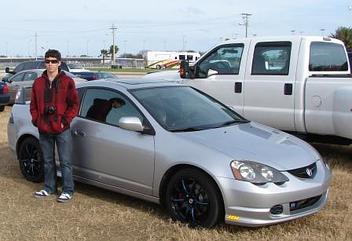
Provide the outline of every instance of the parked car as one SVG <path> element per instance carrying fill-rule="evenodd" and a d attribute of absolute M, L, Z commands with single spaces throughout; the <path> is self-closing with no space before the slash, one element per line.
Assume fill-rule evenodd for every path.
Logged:
<path fill-rule="evenodd" d="M 75 63 L 68 63 L 67 65 L 71 73 L 76 74 L 74 73 L 81 72 L 86 72 L 90 70 L 85 69 L 81 64 Z"/>
<path fill-rule="evenodd" d="M 14 104 L 16 96 L 18 89 L 22 87 L 27 88 L 31 88 L 34 81 L 37 77 L 41 76 L 44 71 L 44 69 L 30 69 L 32 70 L 27 70 L 21 71 L 12 76 L 8 79 L 3 82 L 6 82 L 9 88 L 9 93 L 10 97 L 9 104 Z M 87 80 L 78 77 L 74 75 L 69 72 L 64 71 L 66 75 L 67 75 L 74 79 L 75 83 L 83 82 Z M 29 94 L 26 97 L 29 101 L 31 96 Z"/>
<path fill-rule="evenodd" d="M 10 96 L 8 92 L 9 92 L 9 89 L 6 83 L 2 82 L 0 82 L 0 112 L 4 111 L 5 107 L 9 102 Z"/>
<path fill-rule="evenodd" d="M 5 81 L 11 77 L 13 75 L 17 73 L 25 70 L 38 69 L 45 69 L 45 64 L 44 60 L 37 60 L 33 61 L 26 61 L 21 63 L 16 66 L 14 70 L 10 70 L 9 66 L 5 68 L 5 72 L 8 73 L 2 80 Z M 68 67 L 65 62 L 62 61 L 60 67 L 63 70 L 68 72 L 70 71 Z"/>
<path fill-rule="evenodd" d="M 84 72 L 83 71 L 79 72 L 75 72 L 74 74 L 79 77 L 85 79 L 89 81 L 93 80 L 104 79 L 111 78 L 116 79 L 117 77 L 113 74 L 108 72 L 96 71 L 88 71 Z"/>
<path fill-rule="evenodd" d="M 300 139 L 283 132 L 245 119 L 229 108 L 211 97 L 191 87 L 172 83 L 151 82 L 141 79 L 137 80 L 120 81 L 116 80 L 90 81 L 78 85 L 78 91 L 81 99 L 79 113 L 71 124 L 73 139 L 73 167 L 75 180 L 119 192 L 164 205 L 172 218 L 189 224 L 210 227 L 221 221 L 231 224 L 250 226 L 259 226 L 279 223 L 315 213 L 326 205 L 331 174 L 329 168 L 315 149 Z M 27 180 L 38 182 L 43 181 L 43 160 L 38 140 L 38 132 L 31 122 L 28 102 L 21 102 L 13 106 L 8 126 L 8 142 L 11 149 L 16 153 L 22 173 Z M 108 102 L 114 98 L 123 99 L 124 105 L 112 109 L 102 120 L 94 117 L 93 109 L 97 112 L 102 108 L 93 108 L 96 103 Z M 95 113 L 99 116 L 103 113 Z"/>

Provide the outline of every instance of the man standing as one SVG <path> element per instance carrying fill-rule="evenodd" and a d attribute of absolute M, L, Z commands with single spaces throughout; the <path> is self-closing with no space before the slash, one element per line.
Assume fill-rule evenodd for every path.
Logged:
<path fill-rule="evenodd" d="M 79 106 L 78 94 L 73 79 L 69 77 L 60 69 L 61 61 L 61 55 L 59 51 L 50 48 L 45 54 L 45 61 L 46 71 L 33 82 L 30 110 L 32 117 L 32 122 L 38 129 L 40 137 L 40 144 L 44 160 L 44 189 L 34 193 L 35 197 L 42 198 L 47 197 L 57 192 L 56 175 L 56 167 L 54 157 L 55 144 L 57 147 L 62 177 L 62 192 L 57 199 L 58 202 L 65 202 L 72 199 L 74 191 L 74 184 L 72 174 L 71 154 L 72 142 L 70 128 L 70 124 L 72 120 L 77 114 Z"/>

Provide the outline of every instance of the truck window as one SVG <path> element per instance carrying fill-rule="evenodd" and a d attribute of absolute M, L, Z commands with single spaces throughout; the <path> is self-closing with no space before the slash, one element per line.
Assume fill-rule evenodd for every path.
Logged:
<path fill-rule="evenodd" d="M 253 60 L 252 65 L 252 75 L 288 75 L 289 71 L 290 58 L 291 50 L 291 42 L 264 42 L 262 43 L 257 43 L 255 47 Z"/>
<path fill-rule="evenodd" d="M 228 74 L 237 75 L 239 72 L 242 55 L 243 50 L 244 46 L 243 44 L 239 44 L 235 45 L 224 45 L 217 48 L 206 56 L 197 66 L 196 77 L 201 78 L 206 78 L 208 75 L 208 71 L 211 70 L 217 71 L 219 75 Z"/>
<path fill-rule="evenodd" d="M 312 42 L 310 48 L 309 71 L 348 71 L 348 66 L 345 51 L 342 45 L 333 43 L 319 42 Z"/>

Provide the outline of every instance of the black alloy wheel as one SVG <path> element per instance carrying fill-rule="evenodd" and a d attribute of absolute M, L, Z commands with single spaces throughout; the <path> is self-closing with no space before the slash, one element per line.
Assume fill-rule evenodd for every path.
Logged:
<path fill-rule="evenodd" d="M 186 223 L 193 227 L 199 226 L 204 227 L 211 227 L 218 223 L 218 222 L 223 216 L 223 203 L 218 190 L 214 181 L 200 170 L 189 168 L 178 172 L 171 178 L 167 187 L 165 199 L 167 208 L 170 215 L 173 219 Z"/>
<path fill-rule="evenodd" d="M 27 180 L 34 182 L 42 182 L 44 178 L 44 167 L 42 154 L 40 146 L 38 140 L 34 138 L 30 137 L 23 140 L 23 141 L 20 145 L 18 153 L 18 156 L 20 168 L 23 175 Z"/>
<path fill-rule="evenodd" d="M 0 112 L 4 111 L 5 107 L 3 104 L 1 107 L 0 105 Z"/>

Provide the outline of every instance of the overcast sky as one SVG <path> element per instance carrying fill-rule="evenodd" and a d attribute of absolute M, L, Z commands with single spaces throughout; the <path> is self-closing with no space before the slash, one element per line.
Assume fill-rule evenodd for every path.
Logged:
<path fill-rule="evenodd" d="M 35 33 L 37 33 L 37 51 L 39 56 L 49 48 L 55 48 L 60 50 L 63 56 L 87 54 L 91 56 L 98 56 L 101 49 L 107 49 L 112 43 L 112 32 L 110 28 L 114 24 L 117 28 L 115 37 L 116 43 L 120 49 L 118 54 L 125 53 L 138 53 L 141 49 L 158 50 L 186 50 L 205 51 L 225 38 L 237 38 L 244 37 L 245 30 L 241 13 L 250 13 L 249 21 L 248 36 L 287 35 L 297 34 L 312 35 L 328 35 L 336 30 L 340 26 L 350 27 L 352 22 L 352 10 L 348 7 L 352 5 L 352 0 L 254 0 L 241 1 L 237 0 L 153 0 L 146 1 L 92 0 L 61 0 L 57 1 L 43 0 L 6 0 L 1 2 L 0 9 L 0 55 L 8 55 L 35 56 Z"/>

